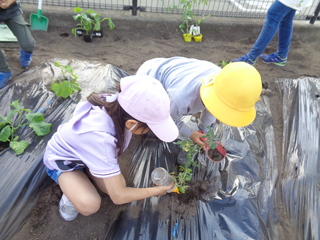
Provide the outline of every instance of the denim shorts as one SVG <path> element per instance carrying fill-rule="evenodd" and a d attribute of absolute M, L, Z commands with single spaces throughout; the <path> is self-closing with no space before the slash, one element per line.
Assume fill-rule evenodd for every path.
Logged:
<path fill-rule="evenodd" d="M 50 170 L 50 169 L 46 167 L 46 171 L 47 175 L 57 183 L 58 183 L 58 179 L 59 177 L 62 173 L 61 171 L 54 169 L 55 170 Z"/>
<path fill-rule="evenodd" d="M 50 170 L 47 166 L 46 168 L 46 171 L 47 175 L 57 183 L 59 184 L 58 181 L 59 176 L 64 172 L 62 172 L 61 171 L 54 169 L 55 170 Z M 80 168 L 75 170 L 80 170 L 84 172 L 85 172 L 85 168 Z"/>

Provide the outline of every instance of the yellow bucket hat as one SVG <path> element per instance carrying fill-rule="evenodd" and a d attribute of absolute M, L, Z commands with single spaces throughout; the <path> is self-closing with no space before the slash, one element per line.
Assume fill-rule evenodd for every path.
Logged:
<path fill-rule="evenodd" d="M 258 71 L 251 65 L 244 62 L 233 62 L 235 63 L 230 63 L 224 67 L 218 75 L 212 76 L 202 79 L 202 85 L 200 89 L 200 95 L 202 100 L 208 111 L 220 121 L 230 126 L 239 127 L 247 126 L 253 122 L 256 116 L 255 104 L 259 99 L 262 89 L 261 77 Z"/>

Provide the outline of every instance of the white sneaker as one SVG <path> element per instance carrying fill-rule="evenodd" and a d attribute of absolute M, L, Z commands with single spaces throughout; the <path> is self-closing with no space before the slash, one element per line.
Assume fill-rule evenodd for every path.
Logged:
<path fill-rule="evenodd" d="M 66 221 L 72 221 L 76 219 L 78 215 L 78 213 L 73 205 L 65 195 L 66 194 L 63 194 L 61 199 L 59 203 L 59 213 L 62 218 Z"/>

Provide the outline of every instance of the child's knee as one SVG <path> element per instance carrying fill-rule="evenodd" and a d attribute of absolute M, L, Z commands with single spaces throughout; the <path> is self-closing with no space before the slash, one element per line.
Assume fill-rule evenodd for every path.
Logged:
<path fill-rule="evenodd" d="M 95 213 L 100 209 L 101 203 L 101 198 L 99 197 L 87 197 L 84 199 L 82 199 L 77 203 L 76 208 L 82 215 L 87 216 L 91 215 Z"/>

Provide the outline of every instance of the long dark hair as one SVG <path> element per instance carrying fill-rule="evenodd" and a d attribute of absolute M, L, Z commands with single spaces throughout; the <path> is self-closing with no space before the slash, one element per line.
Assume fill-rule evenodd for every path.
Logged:
<path fill-rule="evenodd" d="M 108 114 L 112 119 L 114 124 L 116 135 L 117 140 L 118 156 L 119 157 L 124 150 L 125 144 L 125 124 L 127 120 L 131 119 L 135 120 L 139 122 L 137 126 L 137 128 L 141 128 L 146 129 L 148 128 L 147 124 L 145 123 L 140 122 L 138 120 L 131 116 L 122 108 L 117 100 L 111 103 L 101 99 L 98 93 L 91 93 L 87 98 L 87 99 L 91 104 L 95 106 L 104 107 Z"/>

